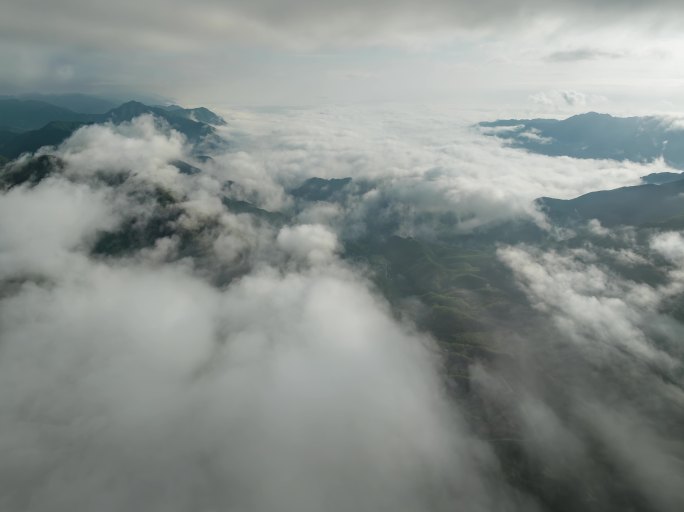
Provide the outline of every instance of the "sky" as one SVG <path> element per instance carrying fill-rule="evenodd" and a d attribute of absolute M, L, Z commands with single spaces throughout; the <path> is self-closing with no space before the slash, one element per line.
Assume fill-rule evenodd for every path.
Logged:
<path fill-rule="evenodd" d="M 110 2 L 86 0 L 0 0 L 0 93 L 45 92 L 86 92 L 124 98 L 144 94 L 189 105 L 232 106 L 406 103 L 450 104 L 462 109 L 486 109 L 557 113 L 583 111 L 679 113 L 684 99 L 682 62 L 684 5 L 674 0 L 637 1 L 633 0 L 486 0 L 475 2 L 463 0 L 390 1 L 232 0 L 163 0 Z"/>

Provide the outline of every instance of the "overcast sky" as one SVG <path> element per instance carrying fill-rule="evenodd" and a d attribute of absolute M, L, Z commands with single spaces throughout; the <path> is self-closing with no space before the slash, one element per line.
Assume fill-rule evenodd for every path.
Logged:
<path fill-rule="evenodd" d="M 447 103 L 464 108 L 513 108 L 544 111 L 588 110 L 682 112 L 684 2 L 673 0 L 431 0 L 416 1 L 402 0 L 195 0 L 122 0 L 115 2 L 96 0 L 0 0 L 0 93 L 77 91 L 123 96 L 146 93 L 192 105 L 297 105 L 380 102 Z"/>

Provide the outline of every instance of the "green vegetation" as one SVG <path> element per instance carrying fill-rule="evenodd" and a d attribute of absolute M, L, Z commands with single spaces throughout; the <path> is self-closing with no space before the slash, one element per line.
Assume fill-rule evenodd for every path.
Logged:
<path fill-rule="evenodd" d="M 501 347 L 495 345 L 495 332 L 518 322 L 517 313 L 525 300 L 513 284 L 512 277 L 497 259 L 495 245 L 486 244 L 478 248 L 468 247 L 453 243 L 430 242 L 393 236 L 383 240 L 364 240 L 348 244 L 345 256 L 370 267 L 378 287 L 393 305 L 400 310 L 406 306 L 406 300 L 411 298 L 418 301 L 424 309 L 418 311 L 417 318 L 420 327 L 428 330 L 452 352 L 466 358 L 491 351 L 500 351 Z"/>

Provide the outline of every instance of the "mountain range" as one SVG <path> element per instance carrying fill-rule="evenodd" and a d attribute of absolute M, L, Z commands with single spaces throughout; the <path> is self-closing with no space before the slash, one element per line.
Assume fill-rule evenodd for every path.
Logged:
<path fill-rule="evenodd" d="M 506 141 L 511 146 L 550 156 L 566 156 L 581 158 L 625 160 L 643 163 L 656 161 L 662 158 L 666 164 L 679 169 L 684 169 L 684 132 L 675 120 L 656 116 L 634 117 L 617 117 L 607 114 L 589 112 L 561 120 L 553 119 L 511 119 L 482 122 L 478 124 L 485 134 L 496 136 Z"/>
<path fill-rule="evenodd" d="M 75 130 L 84 125 L 111 122 L 115 124 L 132 120 L 140 115 L 149 114 L 164 121 L 172 128 L 186 136 L 189 141 L 195 143 L 214 134 L 214 127 L 227 124 L 220 116 L 203 107 L 187 109 L 177 105 L 163 106 L 151 106 L 135 101 L 130 101 L 109 109 L 102 113 L 93 113 L 97 105 L 102 107 L 108 104 L 103 100 L 100 104 L 95 97 L 88 103 L 88 96 L 79 97 L 80 102 L 66 100 L 61 96 L 56 103 L 84 106 L 84 111 L 79 112 L 51 103 L 37 99 L 11 98 L 0 99 L 0 158 L 12 160 L 24 153 L 32 153 L 44 146 L 58 145 L 69 137 Z"/>

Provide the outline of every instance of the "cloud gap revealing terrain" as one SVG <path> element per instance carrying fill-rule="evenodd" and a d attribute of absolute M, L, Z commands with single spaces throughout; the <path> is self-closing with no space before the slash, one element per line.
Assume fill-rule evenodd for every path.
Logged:
<path fill-rule="evenodd" d="M 684 139 L 680 121 L 666 117 L 615 117 L 592 113 L 564 119 L 521 119 L 474 123 L 428 108 L 349 107 L 212 110 L 127 102 L 120 105 L 81 94 L 0 99 L 0 419 L 0 510 L 42 512 L 83 510 L 172 512 L 217 511 L 263 512 L 434 511 L 682 511 L 684 504 L 684 174 Z"/>

